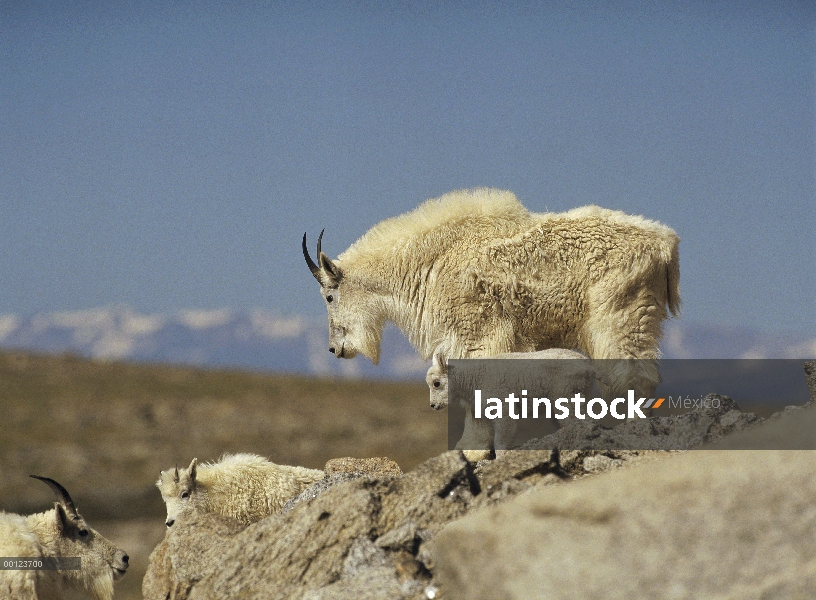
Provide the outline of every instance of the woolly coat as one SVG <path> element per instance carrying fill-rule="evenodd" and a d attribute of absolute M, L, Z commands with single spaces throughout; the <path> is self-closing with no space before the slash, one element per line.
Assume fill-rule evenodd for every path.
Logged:
<path fill-rule="evenodd" d="M 454 192 L 422 204 L 412 212 L 378 223 L 333 262 L 343 275 L 337 282 L 322 274 L 323 293 L 335 288 L 337 299 L 329 308 L 330 341 L 334 347 L 339 335 L 349 357 L 359 351 L 377 363 L 383 322 L 394 321 L 425 360 L 437 351 L 450 359 L 487 356 L 510 352 L 526 352 L 555 347 L 574 348 L 593 358 L 657 359 L 662 320 L 680 311 L 678 235 L 660 223 L 591 205 L 563 213 L 529 213 L 510 192 L 488 189 Z M 611 380 L 615 389 L 638 384 L 647 393 L 658 382 L 656 369 L 644 363 Z"/>
<path fill-rule="evenodd" d="M 163 471 L 157 484 L 168 506 L 168 518 L 173 511 L 172 503 L 178 501 L 179 492 L 182 488 L 189 491 L 190 501 L 187 507 L 179 508 L 179 512 L 194 509 L 203 512 L 217 513 L 248 524 L 280 511 L 287 500 L 297 495 L 316 481 L 324 477 L 324 471 L 295 466 L 279 465 L 253 454 L 223 455 L 219 462 L 197 465 L 194 481 L 189 480 L 189 468 L 181 471 L 178 484 L 173 481 L 173 470 Z"/>
<path fill-rule="evenodd" d="M 0 570 L 0 599 L 29 600 L 57 600 L 63 598 L 64 587 L 86 591 L 96 600 L 110 600 L 113 596 L 114 572 L 109 563 L 118 551 L 107 540 L 91 529 L 92 540 L 88 543 L 66 542 L 61 540 L 55 509 L 26 516 L 0 511 L 0 556 L 40 558 L 60 556 L 59 545 L 66 546 L 67 556 L 79 556 L 82 560 L 80 570 Z"/>

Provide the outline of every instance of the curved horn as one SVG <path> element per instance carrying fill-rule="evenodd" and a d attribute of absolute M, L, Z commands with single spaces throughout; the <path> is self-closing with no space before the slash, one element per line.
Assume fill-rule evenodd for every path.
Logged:
<path fill-rule="evenodd" d="M 306 260 L 306 264 L 309 265 L 309 269 L 314 277 L 320 283 L 320 267 L 317 266 L 309 255 L 309 252 L 306 248 L 306 235 L 304 232 L 303 237 L 303 256 Z M 323 236 L 323 232 L 321 230 L 320 234 L 321 238 Z M 320 242 L 318 242 L 318 247 L 320 247 Z"/>
<path fill-rule="evenodd" d="M 78 516 L 76 508 L 67 490 L 60 484 L 54 480 L 49 478 L 34 475 L 30 475 L 30 477 L 38 479 L 46 483 L 54 492 L 59 502 L 64 506 L 66 510 L 73 518 Z"/>
<path fill-rule="evenodd" d="M 304 233 L 302 244 L 302 249 L 304 257 L 311 272 L 316 279 L 321 283 L 320 276 L 320 269 L 314 262 L 309 255 L 307 248 L 306 241 L 306 233 Z M 318 242 L 318 249 L 320 246 L 320 242 Z M 321 238 L 323 233 L 321 232 Z M 319 255 L 319 249 L 318 252 Z"/>

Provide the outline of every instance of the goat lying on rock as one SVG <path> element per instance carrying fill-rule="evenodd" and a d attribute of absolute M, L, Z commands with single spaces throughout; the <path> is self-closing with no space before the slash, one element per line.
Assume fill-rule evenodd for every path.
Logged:
<path fill-rule="evenodd" d="M 279 465 L 253 454 L 226 454 L 216 463 L 199 465 L 195 457 L 186 469 L 170 469 L 162 471 L 157 484 L 167 508 L 166 526 L 171 527 L 181 515 L 194 511 L 215 513 L 232 518 L 246 524 L 255 522 L 269 515 L 279 512 L 288 499 L 297 495 L 316 481 L 324 478 L 324 471 L 295 466 Z"/>
<path fill-rule="evenodd" d="M 121 578 L 127 570 L 129 558 L 125 552 L 116 548 L 105 538 L 89 527 L 82 516 L 78 513 L 70 496 L 63 486 L 52 479 L 31 475 L 51 486 L 57 497 L 54 509 L 26 516 L 0 511 L 0 556 L 18 559 L 26 558 L 29 563 L 41 563 L 60 559 L 79 558 L 79 569 L 63 569 L 25 568 L 0 571 L 0 599 L 41 600 L 62 598 L 62 589 L 66 587 L 86 592 L 95 600 L 112 600 L 114 582 Z"/>

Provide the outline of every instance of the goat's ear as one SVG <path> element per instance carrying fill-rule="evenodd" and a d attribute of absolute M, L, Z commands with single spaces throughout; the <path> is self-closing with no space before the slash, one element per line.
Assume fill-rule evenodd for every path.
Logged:
<path fill-rule="evenodd" d="M 61 503 L 55 503 L 57 527 L 60 532 L 64 532 L 68 530 L 72 524 L 71 521 L 66 512 L 65 509 Z"/>
<path fill-rule="evenodd" d="M 195 483 L 196 478 L 197 464 L 197 458 L 194 458 L 191 462 L 189 468 L 188 468 L 190 479 L 192 483 Z"/>
<path fill-rule="evenodd" d="M 324 278 L 328 279 L 328 284 L 333 287 L 339 285 L 343 275 L 340 269 L 326 254 L 322 252 L 322 239 L 324 231 L 322 231 L 318 239 L 317 248 L 318 263 L 320 271 Z M 321 286 L 325 285 L 323 279 L 321 279 Z"/>
<path fill-rule="evenodd" d="M 328 279 L 331 286 L 338 286 L 343 277 L 342 271 L 326 254 L 322 253 L 319 256 L 319 262 L 322 268 L 322 271 Z"/>

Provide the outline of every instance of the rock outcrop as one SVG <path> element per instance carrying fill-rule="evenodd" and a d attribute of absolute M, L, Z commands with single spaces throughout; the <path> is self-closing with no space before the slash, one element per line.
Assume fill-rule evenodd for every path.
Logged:
<path fill-rule="evenodd" d="M 556 598 L 617 599 L 641 598 L 812 599 L 816 585 L 816 500 L 816 457 L 815 452 L 698 450 L 608 476 L 590 478 L 541 493 L 524 495 L 500 506 L 465 517 L 443 529 L 430 546 L 439 583 L 447 597 L 454 600 Z M 811 438 L 816 430 L 816 411 L 808 409 L 791 418 L 800 419 Z M 779 421 L 741 435 L 762 437 L 779 435 Z"/>
<path fill-rule="evenodd" d="M 470 464 L 459 450 L 443 453 L 405 474 L 389 459 L 335 459 L 326 466 L 327 477 L 288 502 L 281 513 L 245 527 L 210 514 L 175 523 L 152 554 L 143 586 L 144 599 L 264 598 L 353 600 L 374 599 L 585 597 L 750 597 L 753 585 L 777 598 L 798 593 L 797 581 L 816 582 L 816 544 L 808 533 L 816 522 L 814 454 L 790 452 L 668 451 L 583 448 L 565 451 L 541 449 L 502 453 L 496 460 Z M 687 421 L 698 429 L 666 421 L 655 431 L 675 431 L 692 444 L 711 442 L 763 420 L 743 414 L 724 396 L 721 411 L 701 413 Z M 729 436 L 725 441 L 760 430 L 769 435 L 792 419 L 806 424 L 802 436 L 816 430 L 812 409 L 786 411 L 752 431 Z"/>
<path fill-rule="evenodd" d="M 548 450 L 518 453 L 505 459 L 474 466 L 466 461 L 460 451 L 449 451 L 426 462 L 405 475 L 361 475 L 359 471 L 334 473 L 290 501 L 282 512 L 247 527 L 210 515 L 200 515 L 191 520 L 177 522 L 152 554 L 142 590 L 146 599 L 221 598 L 426 598 L 434 596 L 433 559 L 426 546 L 441 528 L 479 507 L 488 506 L 527 490 L 560 482 L 566 477 L 557 462 L 557 453 Z M 202 561 L 209 561 L 210 570 L 202 569 Z"/>

